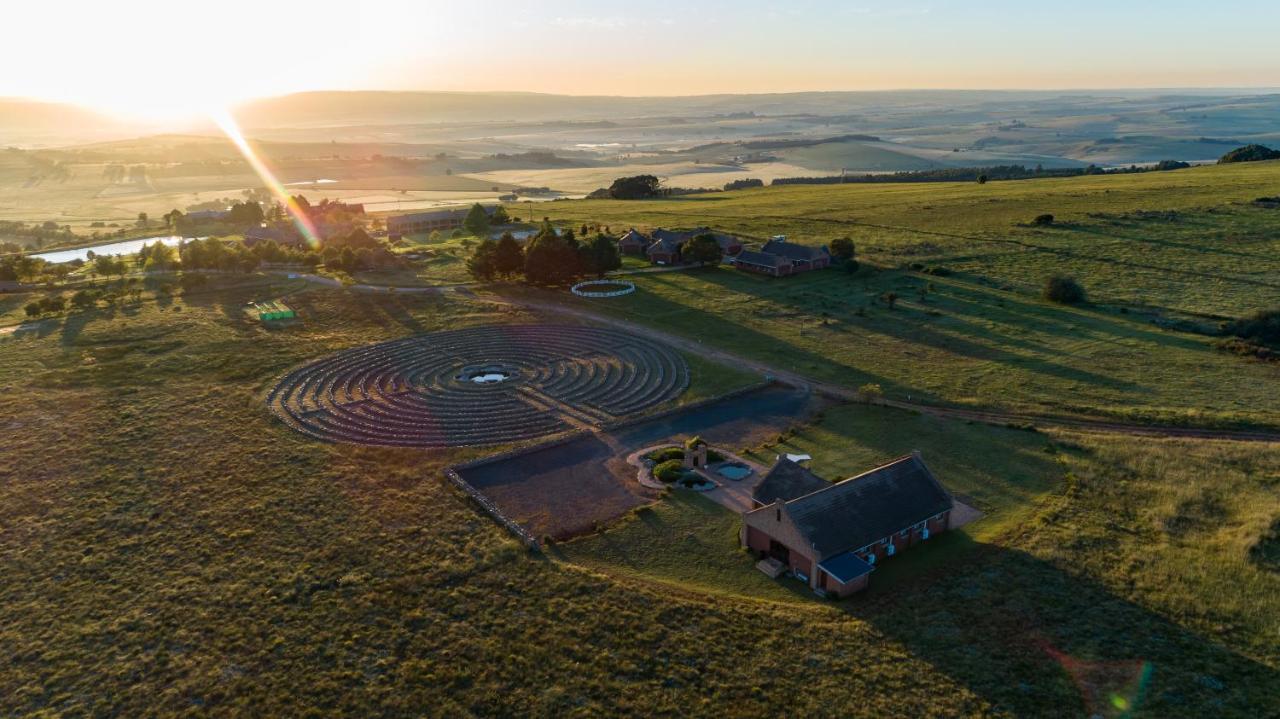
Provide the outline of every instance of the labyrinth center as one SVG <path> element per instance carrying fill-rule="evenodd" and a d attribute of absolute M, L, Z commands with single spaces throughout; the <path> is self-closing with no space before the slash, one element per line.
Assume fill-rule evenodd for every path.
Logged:
<path fill-rule="evenodd" d="M 601 425 L 676 398 L 688 387 L 689 371 L 683 357 L 668 347 L 616 330 L 583 326 L 523 325 L 482 327 L 428 334 L 347 350 L 300 367 L 282 378 L 268 395 L 269 407 L 292 428 L 320 440 L 376 445 L 436 448 L 495 444 L 531 439 L 569 430 Z"/>

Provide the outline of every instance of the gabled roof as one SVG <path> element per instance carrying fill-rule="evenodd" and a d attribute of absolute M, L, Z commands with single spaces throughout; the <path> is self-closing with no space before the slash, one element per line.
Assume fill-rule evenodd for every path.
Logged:
<path fill-rule="evenodd" d="M 653 241 L 645 251 L 650 254 L 657 252 L 675 254 L 681 250 L 682 241 L 670 236 L 675 233 L 665 233 L 665 231 L 658 230 L 653 233 Z M 664 232 L 666 236 L 659 237 L 659 232 Z"/>
<path fill-rule="evenodd" d="M 735 236 L 719 233 L 712 233 L 722 250 L 727 251 L 733 247 L 741 247 L 742 243 L 740 239 Z"/>
<path fill-rule="evenodd" d="M 752 499 L 768 506 L 777 500 L 788 501 L 830 487 L 831 483 L 819 477 L 797 463 L 785 458 L 779 458 L 761 481 L 752 491 Z"/>
<path fill-rule="evenodd" d="M 840 582 L 846 584 L 873 571 L 874 567 L 852 552 L 847 552 L 822 561 L 818 566 Z"/>
<path fill-rule="evenodd" d="M 786 503 L 786 509 L 799 531 L 821 557 L 858 549 L 951 509 L 955 502 L 916 453 Z"/>
<path fill-rule="evenodd" d="M 749 250 L 744 249 L 734 257 L 735 264 L 744 264 L 772 268 L 778 268 L 790 265 L 790 260 L 775 254 Z"/>
<path fill-rule="evenodd" d="M 644 246 L 648 246 L 652 240 L 633 228 L 624 234 L 619 239 L 619 243 L 639 242 Z"/>
<path fill-rule="evenodd" d="M 793 260 L 812 261 L 830 256 L 826 248 L 814 247 L 776 240 L 771 240 L 762 247 L 762 252 L 774 254 Z"/>

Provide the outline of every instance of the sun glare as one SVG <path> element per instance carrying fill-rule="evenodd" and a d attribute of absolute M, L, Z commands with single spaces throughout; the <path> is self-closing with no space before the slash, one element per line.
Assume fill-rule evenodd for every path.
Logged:
<path fill-rule="evenodd" d="M 288 192 L 269 167 L 248 142 L 231 113 L 224 108 L 210 112 L 210 117 L 238 149 L 251 167 L 269 190 L 284 207 L 298 230 L 309 245 L 313 247 L 320 247 L 319 235 L 312 221 Z"/>

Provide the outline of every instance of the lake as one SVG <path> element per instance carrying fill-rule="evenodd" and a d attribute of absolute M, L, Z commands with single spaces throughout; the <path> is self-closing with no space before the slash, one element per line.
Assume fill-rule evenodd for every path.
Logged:
<path fill-rule="evenodd" d="M 162 236 L 122 241 L 81 248 L 51 251 L 32 255 L 51 263 L 63 263 L 77 260 L 88 260 L 87 254 L 91 251 L 98 255 L 122 255 L 135 254 L 145 245 L 154 243 L 158 241 L 166 245 L 175 246 L 185 239 L 193 239 L 177 236 Z"/>

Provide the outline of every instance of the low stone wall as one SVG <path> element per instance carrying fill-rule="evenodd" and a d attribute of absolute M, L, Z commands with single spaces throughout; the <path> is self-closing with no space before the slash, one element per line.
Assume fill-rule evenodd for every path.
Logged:
<path fill-rule="evenodd" d="M 509 531 L 532 551 L 541 553 L 541 545 L 538 539 L 516 522 L 508 517 L 491 501 L 482 493 L 463 479 L 453 468 L 445 469 L 445 476 L 457 487 L 466 494 L 497 522 Z"/>

